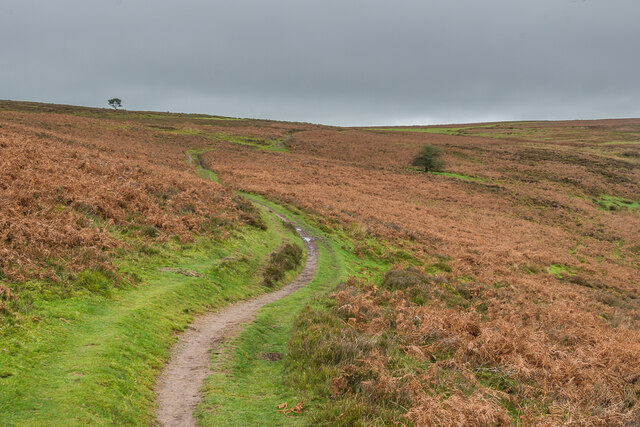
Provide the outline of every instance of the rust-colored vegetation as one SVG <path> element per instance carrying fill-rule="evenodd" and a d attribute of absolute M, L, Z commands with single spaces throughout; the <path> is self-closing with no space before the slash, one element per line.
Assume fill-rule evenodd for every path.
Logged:
<path fill-rule="evenodd" d="M 101 270 L 118 279 L 118 273 L 112 265 L 112 248 L 126 248 L 131 238 L 160 242 L 173 238 L 186 242 L 199 234 L 221 237 L 241 219 L 251 220 L 251 215 L 240 211 L 229 190 L 215 183 L 198 178 L 186 160 L 185 151 L 191 148 L 202 148 L 212 144 L 188 133 L 176 135 L 166 129 L 189 129 L 189 122 L 198 120 L 180 115 L 142 114 L 86 109 L 38 104 L 4 102 L 0 118 L 0 280 L 5 283 L 0 286 L 0 299 L 17 296 L 8 291 L 12 284 L 37 279 L 60 283 L 73 279 L 76 274 L 84 270 Z"/>
<path fill-rule="evenodd" d="M 228 120 L 206 116 L 116 111 L 36 104 L 0 102 L 0 309 L 19 296 L 12 285 L 38 278 L 56 283 L 86 269 L 112 270 L 111 249 L 128 245 L 128 237 L 153 240 L 189 239 L 198 234 L 220 235 L 241 221 L 261 225 L 227 189 L 197 177 L 185 159 L 185 151 L 209 149 L 199 160 L 233 188 L 263 194 L 311 212 L 323 229 L 349 238 L 355 254 L 400 260 L 382 281 L 352 279 L 332 296 L 326 310 L 305 310 L 297 322 L 287 358 L 290 370 L 320 373 L 304 378 L 319 378 L 315 387 L 333 402 L 314 415 L 320 423 L 348 425 L 355 422 L 452 425 L 557 424 L 592 425 L 633 425 L 640 417 L 640 120 L 498 123 L 450 127 L 349 129 L 251 120 Z M 442 149 L 446 171 L 427 174 L 409 165 L 426 143 Z"/>
<path fill-rule="evenodd" d="M 316 213 L 321 223 L 337 225 L 353 238 L 354 250 L 364 256 L 378 253 L 366 241 L 373 234 L 414 255 L 418 278 L 396 278 L 397 285 L 353 281 L 334 296 L 329 314 L 305 313 L 291 342 L 292 360 L 302 358 L 316 369 L 329 369 L 333 378 L 322 386 L 331 389 L 334 403 L 320 419 L 347 424 L 361 420 L 444 425 L 540 424 L 619 425 L 640 420 L 640 208 L 640 119 L 587 122 L 515 123 L 404 129 L 349 129 L 315 128 L 295 133 L 288 144 L 290 153 L 274 153 L 225 143 L 203 157 L 205 162 L 225 182 L 244 190 L 265 194 Z M 447 166 L 445 174 L 426 174 L 408 166 L 425 143 L 442 148 Z M 410 263 L 399 263 L 402 272 Z"/>

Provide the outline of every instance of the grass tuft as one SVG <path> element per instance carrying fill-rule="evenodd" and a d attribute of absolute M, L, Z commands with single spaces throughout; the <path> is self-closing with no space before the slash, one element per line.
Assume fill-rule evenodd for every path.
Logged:
<path fill-rule="evenodd" d="M 284 278 L 287 272 L 296 269 L 300 264 L 303 258 L 303 251 L 301 247 L 288 243 L 284 245 L 271 254 L 269 261 L 264 274 L 263 284 L 268 287 L 273 287 Z"/>

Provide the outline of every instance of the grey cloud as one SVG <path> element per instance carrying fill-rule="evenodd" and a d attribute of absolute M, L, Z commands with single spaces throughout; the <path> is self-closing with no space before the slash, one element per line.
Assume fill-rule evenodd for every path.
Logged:
<path fill-rule="evenodd" d="M 105 106 L 105 99 L 118 95 L 128 109 L 154 109 L 339 124 L 389 124 L 455 122 L 509 119 L 548 119 L 640 116 L 640 81 L 637 77 L 640 4 L 635 0 L 439 0 L 435 1 L 327 0 L 148 1 L 64 0 L 4 0 L 0 6 L 0 98 Z"/>

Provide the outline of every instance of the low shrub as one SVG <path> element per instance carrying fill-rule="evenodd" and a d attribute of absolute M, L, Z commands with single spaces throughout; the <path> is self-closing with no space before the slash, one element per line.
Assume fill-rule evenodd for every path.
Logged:
<path fill-rule="evenodd" d="M 88 290 L 91 292 L 107 296 L 110 295 L 112 286 L 110 281 L 104 272 L 96 270 L 84 270 L 78 274 L 75 283 L 77 286 Z"/>
<path fill-rule="evenodd" d="M 260 212 L 253 203 L 246 199 L 241 196 L 235 196 L 233 199 L 235 208 L 240 212 L 240 219 L 249 225 L 263 230 L 267 230 L 267 225 L 265 221 Z"/>
<path fill-rule="evenodd" d="M 442 261 L 440 261 L 435 263 L 428 265 L 427 270 L 430 274 L 435 274 L 448 273 L 452 271 L 452 270 L 451 266 L 446 263 Z"/>
<path fill-rule="evenodd" d="M 402 290 L 424 284 L 429 282 L 429 278 L 416 268 L 410 268 L 406 269 L 393 269 L 388 271 L 385 275 L 380 285 L 380 287 L 391 291 Z"/>
<path fill-rule="evenodd" d="M 301 262 L 303 255 L 302 248 L 293 244 L 287 243 L 271 254 L 269 262 L 265 271 L 263 283 L 265 286 L 272 287 L 279 281 L 283 279 L 288 271 L 295 269 Z"/>
<path fill-rule="evenodd" d="M 420 151 L 413 160 L 412 165 L 424 168 L 425 172 L 440 171 L 444 170 L 445 164 L 441 157 L 442 157 L 442 153 L 441 149 L 432 145 L 424 145 Z"/>
<path fill-rule="evenodd" d="M 288 230 L 295 234 L 297 234 L 297 230 L 295 225 L 292 223 L 288 221 L 283 221 L 283 226 Z"/>

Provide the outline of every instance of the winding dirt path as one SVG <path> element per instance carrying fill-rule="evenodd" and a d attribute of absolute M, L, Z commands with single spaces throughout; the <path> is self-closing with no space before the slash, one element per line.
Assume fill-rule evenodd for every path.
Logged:
<path fill-rule="evenodd" d="M 157 418 L 161 425 L 174 427 L 181 426 L 197 426 L 193 413 L 201 398 L 200 391 L 204 381 L 210 373 L 210 353 L 225 340 L 238 334 L 241 330 L 243 325 L 251 321 L 258 309 L 267 304 L 278 300 L 290 294 L 309 283 L 313 278 L 317 269 L 318 251 L 315 238 L 297 225 L 298 234 L 303 238 L 307 254 L 306 263 L 300 275 L 293 281 L 277 291 L 246 301 L 230 305 L 216 312 L 210 313 L 196 319 L 180 337 L 172 350 L 172 354 L 160 377 L 156 388 Z M 268 209 L 284 221 L 289 220 L 265 206 L 260 205 Z"/>

